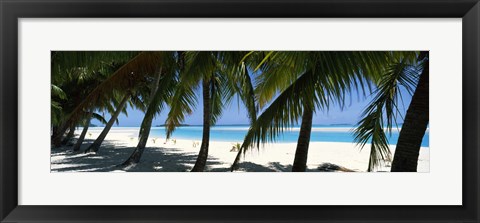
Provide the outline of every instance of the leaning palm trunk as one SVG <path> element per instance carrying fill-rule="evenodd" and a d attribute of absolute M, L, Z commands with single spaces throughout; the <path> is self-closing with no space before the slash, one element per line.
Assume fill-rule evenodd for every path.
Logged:
<path fill-rule="evenodd" d="M 67 145 L 68 142 L 73 138 L 76 126 L 73 124 L 72 124 L 69 129 L 69 132 L 68 132 L 66 137 L 62 140 L 61 144 L 63 145 Z"/>
<path fill-rule="evenodd" d="M 90 112 L 87 117 L 86 120 L 86 122 L 82 131 L 82 132 L 73 148 L 73 151 L 79 151 L 82 144 L 84 140 L 89 127 L 91 117 L 93 113 L 94 112 Z"/>
<path fill-rule="evenodd" d="M 292 170 L 294 172 L 306 172 L 307 163 L 308 151 L 312 126 L 313 113 L 312 109 L 307 106 L 305 106 L 302 117 L 302 122 L 298 139 L 296 151 L 293 165 Z"/>
<path fill-rule="evenodd" d="M 392 172 L 416 172 L 417 170 L 418 158 L 422 140 L 427 128 L 429 120 L 429 65 L 427 61 L 421 75 L 416 89 L 411 102 L 407 111 L 403 125 L 401 129 L 394 156 L 391 169 Z"/>
<path fill-rule="evenodd" d="M 140 137 L 138 144 L 134 151 L 131 155 L 125 162 L 120 165 L 123 166 L 127 166 L 139 162 L 142 155 L 146 146 L 151 128 L 152 120 L 153 120 L 153 116 L 151 117 L 145 117 L 149 119 L 147 120 L 143 120 L 141 128 L 143 132 Z"/>
<path fill-rule="evenodd" d="M 136 148 L 129 158 L 123 163 L 119 166 L 127 166 L 139 162 L 142 155 L 145 149 L 148 140 L 149 134 L 151 130 L 151 126 L 153 121 L 154 116 L 154 112 L 150 111 L 151 110 L 155 110 L 156 108 L 152 105 L 153 99 L 158 90 L 158 86 L 161 74 L 161 69 L 160 71 L 157 75 L 154 83 L 153 84 L 152 89 L 150 93 L 150 97 L 147 111 L 143 121 L 142 121 L 140 134 L 140 138 Z"/>
<path fill-rule="evenodd" d="M 203 83 L 203 104 L 204 106 L 203 111 L 203 129 L 202 142 L 198 156 L 195 164 L 191 172 L 203 172 L 207 162 L 209 145 L 210 132 L 211 112 L 211 103 L 210 92 L 213 96 L 213 85 L 209 84 L 212 82 L 204 80 Z M 212 92 L 209 91 L 212 90 Z"/>
<path fill-rule="evenodd" d="M 59 147 L 67 143 L 69 139 L 67 138 L 69 137 L 73 137 L 72 127 L 75 128 L 75 124 L 72 124 L 76 122 L 77 121 L 68 122 L 66 121 L 62 123 L 56 128 L 56 132 L 54 128 L 54 131 L 52 137 L 51 136 L 52 143 L 54 146 L 55 147 Z M 63 137 L 66 132 L 67 134 L 66 138 L 63 138 Z M 67 131 L 67 130 L 69 130 L 68 134 Z"/>
<path fill-rule="evenodd" d="M 66 138 L 63 138 L 64 134 L 67 133 L 68 135 L 67 131 L 70 127 L 70 130 L 71 130 L 72 126 L 72 124 L 74 129 L 76 125 L 71 123 L 75 123 L 77 121 L 76 119 L 72 119 L 71 122 L 66 121 L 61 124 L 56 128 L 55 127 L 51 138 L 53 146 L 55 147 L 59 147 L 63 144 L 64 144 Z M 70 131 L 68 132 L 70 133 L 72 131 Z M 69 122 L 70 124 L 70 125 L 68 124 Z M 69 135 L 65 136 L 68 137 L 68 136 Z M 73 136 L 74 135 L 70 136 L 73 137 Z"/>
<path fill-rule="evenodd" d="M 62 144 L 63 139 L 62 141 L 63 136 L 67 130 L 69 126 L 64 123 L 59 126 L 55 128 L 54 129 L 51 139 L 52 143 L 55 148 L 60 147 Z"/>
<path fill-rule="evenodd" d="M 118 117 L 126 103 L 129 97 L 129 94 L 127 93 L 122 100 L 118 106 L 117 109 L 110 119 L 109 121 L 99 136 L 94 142 L 93 144 L 88 147 L 85 151 L 85 153 L 92 152 L 97 152 L 99 149 L 106 136 Z"/>
<path fill-rule="evenodd" d="M 59 128 L 58 126 L 52 126 L 51 129 L 51 136 L 50 134 L 51 139 L 51 143 L 52 145 L 56 144 L 54 142 L 54 137 L 58 134 Z"/>
<path fill-rule="evenodd" d="M 242 154 L 244 149 L 243 144 L 242 146 L 237 153 L 236 157 L 230 169 L 231 173 L 232 172 L 238 169 L 238 165 L 240 161 L 241 155 Z"/>

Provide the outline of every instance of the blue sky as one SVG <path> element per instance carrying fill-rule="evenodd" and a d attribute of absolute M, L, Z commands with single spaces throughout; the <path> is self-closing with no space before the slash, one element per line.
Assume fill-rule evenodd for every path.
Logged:
<path fill-rule="evenodd" d="M 361 113 L 367 105 L 372 99 L 372 94 L 364 98 L 362 94 L 357 98 L 357 92 L 353 92 L 351 98 L 349 97 L 345 100 L 352 102 L 346 104 L 346 107 L 342 110 L 337 106 L 332 106 L 328 112 L 317 111 L 313 119 L 313 124 L 327 125 L 334 124 L 356 124 L 359 120 Z M 221 118 L 217 121 L 217 125 L 245 124 L 249 123 L 246 111 L 244 108 L 242 103 L 238 104 L 236 99 L 233 99 L 229 106 L 225 110 Z M 128 118 L 123 114 L 120 115 L 119 120 L 119 126 L 126 127 L 136 127 L 140 125 L 144 116 L 144 112 L 128 107 Z M 200 92 L 197 92 L 198 98 L 198 104 L 194 113 L 186 118 L 184 124 L 195 125 L 201 125 L 203 121 L 203 111 L 202 100 Z M 164 124 L 166 118 L 168 113 L 168 107 L 153 121 L 153 126 L 157 125 Z M 402 88 L 402 96 L 406 107 L 411 102 L 411 96 Z M 403 116 L 406 109 L 401 104 L 400 108 Z M 94 120 L 92 124 L 102 126 L 98 121 Z M 108 120 L 110 117 L 107 113 L 105 118 Z M 397 120 L 401 123 L 403 120 Z"/>

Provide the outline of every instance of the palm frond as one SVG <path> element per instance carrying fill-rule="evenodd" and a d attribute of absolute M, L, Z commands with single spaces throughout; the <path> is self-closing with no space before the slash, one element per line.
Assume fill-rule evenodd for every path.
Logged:
<path fill-rule="evenodd" d="M 197 98 L 195 92 L 198 88 L 198 85 L 191 85 L 183 84 L 179 81 L 175 90 L 175 92 L 169 101 L 170 110 L 167 117 L 166 122 L 166 134 L 168 139 L 176 128 L 182 124 L 186 116 L 190 114 L 195 110 L 197 102 Z"/>
<path fill-rule="evenodd" d="M 279 92 L 283 91 L 285 89 L 298 79 L 299 76 L 305 72 L 308 66 L 309 56 L 312 56 L 307 52 L 288 52 L 277 51 L 267 53 L 266 58 L 260 62 L 259 66 L 262 74 L 257 77 L 255 81 L 257 85 L 255 89 L 255 93 L 259 107 L 262 108 Z"/>
<path fill-rule="evenodd" d="M 79 81 L 86 79 L 95 72 L 106 69 L 114 62 L 125 63 L 142 52 L 136 51 L 52 51 L 51 53 L 52 83 L 56 83 L 67 78 L 75 78 Z"/>
<path fill-rule="evenodd" d="M 93 107 L 105 105 L 105 102 L 111 100 L 119 91 L 122 96 L 124 92 L 128 92 L 145 82 L 145 77 L 154 74 L 158 69 L 161 63 L 162 53 L 158 52 L 142 52 L 122 66 L 94 89 L 78 104 L 68 116 L 66 124 L 70 124 L 76 121 L 83 110 L 88 110 Z"/>
<path fill-rule="evenodd" d="M 418 79 L 418 71 L 415 66 L 403 61 L 399 61 L 387 67 L 381 79 L 377 89 L 374 93 L 375 95 L 371 102 L 362 113 L 362 118 L 358 123 L 358 127 L 355 128 L 354 133 L 355 140 L 362 150 L 366 143 L 371 142 L 370 162 L 369 163 L 368 171 L 372 171 L 380 165 L 391 159 L 391 154 L 388 143 L 384 128 L 390 133 L 395 122 L 396 125 L 396 117 L 400 115 L 398 104 L 401 97 L 400 86 L 403 86 L 409 94 L 413 94 L 414 88 Z"/>
<path fill-rule="evenodd" d="M 97 113 L 92 113 L 92 118 L 97 120 L 101 122 L 103 124 L 107 124 L 108 121 L 104 118 L 105 117 Z"/>
<path fill-rule="evenodd" d="M 314 86 L 307 83 L 312 83 L 314 76 L 312 72 L 306 72 L 297 79 L 291 86 L 286 89 L 268 106 L 251 126 L 245 137 L 242 147 L 244 152 L 254 145 L 258 148 L 261 143 L 272 142 L 286 129 L 290 128 L 294 124 L 298 123 L 298 119 L 302 116 L 304 106 L 308 106 L 313 107 L 312 103 L 316 100 L 312 98 L 315 94 Z"/>
<path fill-rule="evenodd" d="M 252 124 L 255 120 L 258 112 L 258 107 L 255 102 L 255 96 L 253 83 L 249 71 L 249 67 L 251 70 L 253 65 L 257 65 L 258 53 L 254 51 L 250 52 L 242 51 L 227 51 L 219 53 L 219 66 L 223 80 L 224 85 L 222 87 L 224 93 L 222 94 L 225 99 L 230 100 L 234 95 L 238 95 L 237 99 L 241 99 L 247 110 L 247 114 Z"/>
<path fill-rule="evenodd" d="M 368 114 L 364 116 L 360 122 L 355 130 L 355 141 L 359 144 L 361 149 L 365 146 L 365 144 L 371 141 L 371 147 L 368 170 L 370 172 L 385 162 L 391 160 L 391 154 L 386 135 L 384 129 L 384 125 L 382 117 L 382 105 L 376 106 L 370 110 Z"/>
<path fill-rule="evenodd" d="M 352 92 L 352 89 L 358 89 L 362 92 L 371 91 L 371 83 L 379 79 L 378 75 L 384 68 L 386 63 L 391 60 L 391 53 L 386 51 L 370 52 L 363 51 L 355 52 L 336 52 L 323 51 L 319 52 L 277 52 L 266 55 L 267 59 L 262 60 L 259 68 L 263 73 L 256 78 L 257 85 L 255 89 L 256 97 L 261 108 L 274 98 L 271 103 L 257 119 L 247 133 L 242 146 L 245 150 L 255 143 L 258 147 L 261 142 L 273 141 L 283 128 L 287 128 L 291 125 L 296 123 L 301 114 L 302 106 L 307 106 L 314 109 L 318 108 L 327 110 L 331 104 L 338 103 L 342 109 L 345 103 L 345 95 Z M 294 91 L 296 85 L 302 86 L 303 94 Z"/>
<path fill-rule="evenodd" d="M 240 73 L 244 73 L 242 74 L 237 86 L 237 92 L 239 92 L 239 97 L 241 98 L 247 109 L 247 114 L 250 120 L 250 124 L 256 121 L 257 113 L 259 109 L 256 103 L 255 102 L 255 98 L 254 87 L 249 73 L 247 68 L 242 63 Z"/>
<path fill-rule="evenodd" d="M 61 123 L 62 115 L 62 108 L 59 102 L 53 101 L 51 101 L 51 119 L 52 125 L 56 126 L 57 125 Z"/>
<path fill-rule="evenodd" d="M 159 80 L 157 84 L 156 88 L 153 92 L 154 94 L 151 99 L 149 103 L 143 120 L 141 126 L 144 126 L 147 122 L 151 122 L 151 120 L 165 108 L 166 104 L 171 97 L 174 93 L 176 85 L 177 87 L 175 70 L 167 70 L 167 68 L 162 68 L 162 71 L 165 71 Z M 140 137 L 143 134 L 145 129 L 141 128 L 139 134 Z"/>
<path fill-rule="evenodd" d="M 51 84 L 51 95 L 60 98 L 58 99 L 66 100 L 67 98 L 67 96 L 65 92 L 59 87 L 53 84 Z"/>
<path fill-rule="evenodd" d="M 220 118 L 224 109 L 228 104 L 232 97 L 232 92 L 228 90 L 228 87 L 225 87 L 226 83 L 225 79 L 223 75 L 219 75 L 215 77 L 209 82 L 210 89 L 210 93 L 211 115 L 210 125 L 215 125 L 216 121 Z"/>

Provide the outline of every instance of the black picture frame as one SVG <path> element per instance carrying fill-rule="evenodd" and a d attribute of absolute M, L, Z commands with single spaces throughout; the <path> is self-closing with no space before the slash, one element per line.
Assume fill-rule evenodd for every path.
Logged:
<path fill-rule="evenodd" d="M 479 117 L 479 59 L 480 6 L 477 0 L 279 0 L 145 0 L 140 1 L 130 0 L 109 1 L 79 0 L 15 0 L 0 0 L 1 25 L 0 30 L 1 41 L 0 62 L 1 73 L 0 78 L 0 147 L 0 222 L 170 222 L 307 222 L 479 222 L 479 143 L 478 139 Z M 463 110 L 463 205 L 459 206 L 30 206 L 18 205 L 18 154 L 18 78 L 17 74 L 18 54 L 18 18 L 73 18 L 75 17 L 98 18 L 168 17 L 210 17 L 214 18 L 241 17 L 259 18 L 296 17 L 329 17 L 410 18 L 462 18 L 463 70 L 462 78 Z"/>

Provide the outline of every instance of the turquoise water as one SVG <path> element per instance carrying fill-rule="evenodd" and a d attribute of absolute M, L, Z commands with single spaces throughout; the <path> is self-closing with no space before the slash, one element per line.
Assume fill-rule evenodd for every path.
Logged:
<path fill-rule="evenodd" d="M 354 139 L 352 131 L 353 126 L 343 125 L 326 126 L 324 125 L 315 125 L 312 127 L 311 142 L 344 142 L 353 143 Z M 246 133 L 248 130 L 249 126 L 241 125 L 226 125 L 224 126 L 215 126 L 211 128 L 210 137 L 211 140 L 216 141 L 242 142 Z M 184 139 L 201 141 L 202 135 L 202 126 L 186 126 L 177 128 L 175 132 L 173 133 L 172 138 L 179 139 Z M 278 138 L 277 142 L 297 142 L 298 137 L 299 127 L 294 127 L 283 132 Z M 154 137 L 165 138 L 165 127 L 153 127 L 151 131 L 150 137 Z M 390 136 L 387 133 L 389 144 L 395 145 L 398 142 L 399 131 L 395 129 Z M 429 147 L 429 131 L 427 131 L 422 141 L 422 147 Z"/>

